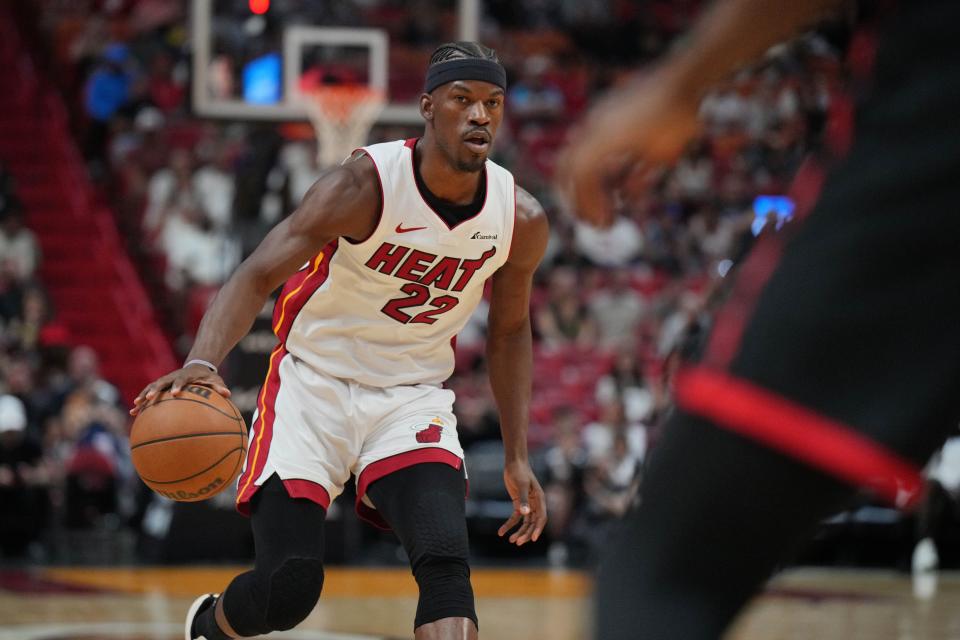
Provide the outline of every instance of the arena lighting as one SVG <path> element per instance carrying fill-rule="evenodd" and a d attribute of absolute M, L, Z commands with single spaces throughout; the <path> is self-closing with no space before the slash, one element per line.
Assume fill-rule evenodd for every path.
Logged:
<path fill-rule="evenodd" d="M 265 14 L 269 10 L 270 4 L 270 0 L 248 0 L 248 5 L 251 12 L 255 14 L 260 15 Z"/>

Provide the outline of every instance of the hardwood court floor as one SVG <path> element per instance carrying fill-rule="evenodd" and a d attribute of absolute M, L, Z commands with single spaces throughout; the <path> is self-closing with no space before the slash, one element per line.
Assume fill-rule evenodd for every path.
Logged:
<path fill-rule="evenodd" d="M 0 572 L 0 640 L 180 640 L 183 614 L 195 594 L 221 588 L 237 569 L 217 568 L 101 569 L 49 569 L 27 572 Z M 935 598 L 916 598 L 909 577 L 885 572 L 794 570 L 777 579 L 741 620 L 727 640 L 943 640 L 960 638 L 960 574 L 940 575 Z M 483 639 L 493 640 L 586 640 L 590 579 L 576 572 L 525 570 L 476 570 L 474 574 Z M 413 637 L 410 629 L 416 602 L 415 585 L 405 570 L 329 569 L 320 605 L 297 631 L 271 636 L 291 640 L 378 640 Z"/>

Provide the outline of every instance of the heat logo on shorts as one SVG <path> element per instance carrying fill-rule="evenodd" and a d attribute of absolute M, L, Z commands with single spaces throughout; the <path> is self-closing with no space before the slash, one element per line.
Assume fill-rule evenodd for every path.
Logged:
<path fill-rule="evenodd" d="M 414 429 L 419 429 L 416 434 L 416 439 L 418 443 L 438 443 L 443 435 L 444 423 L 439 417 L 435 417 L 429 424 L 423 428 L 420 426 L 414 427 Z"/>

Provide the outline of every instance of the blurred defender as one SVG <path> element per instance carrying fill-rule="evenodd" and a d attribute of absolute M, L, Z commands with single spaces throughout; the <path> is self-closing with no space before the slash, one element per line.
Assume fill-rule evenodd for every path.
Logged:
<path fill-rule="evenodd" d="M 630 514 L 599 575 L 597 628 L 599 639 L 700 640 L 717 639 L 775 568 L 805 541 L 818 522 L 864 487 L 900 506 L 914 505 L 923 489 L 920 469 L 960 419 L 960 181 L 960 51 L 955 40 L 960 4 L 953 0 L 861 3 L 877 18 L 852 40 L 850 59 L 856 108 L 841 100 L 832 118 L 829 157 L 802 167 L 794 187 L 803 223 L 761 241 L 740 269 L 729 301 L 718 315 L 702 360 L 679 373 L 676 389 L 679 408 L 652 457 L 639 508 Z M 611 95 L 595 108 L 566 158 L 564 184 L 572 189 L 579 216 L 602 225 L 610 221 L 610 195 L 604 190 L 606 171 L 631 156 L 651 164 L 674 161 L 697 128 L 696 115 L 701 95 L 733 70 L 842 4 L 832 0 L 721 0 L 704 16 L 686 43 L 643 82 Z"/>
<path fill-rule="evenodd" d="M 486 159 L 503 116 L 506 76 L 493 51 L 474 42 L 443 45 L 432 56 L 419 109 L 427 124 L 422 138 L 367 146 L 316 181 L 295 213 L 275 227 L 220 291 L 204 318 L 186 366 L 151 383 L 136 399 L 134 413 L 168 387 L 175 394 L 188 382 L 205 383 L 229 395 L 215 367 L 245 334 L 271 291 L 286 281 L 273 316 L 278 341 L 259 400 L 245 468 L 239 480 L 238 510 L 250 515 L 256 548 L 255 569 L 236 577 L 221 596 L 201 596 L 188 613 L 185 640 L 218 640 L 259 635 L 296 626 L 313 610 L 323 586 L 323 526 L 327 508 L 353 473 L 357 476 L 358 514 L 381 527 L 394 529 L 406 549 L 421 593 L 414 627 L 416 639 L 476 639 L 477 621 L 469 575 L 465 513 L 465 474 L 452 406 L 454 393 L 441 387 L 454 368 L 453 340 L 481 299 L 485 280 L 492 279 L 487 350 L 491 383 L 499 409 L 506 454 L 504 477 L 515 511 L 499 531 L 517 545 L 538 539 L 546 523 L 543 492 L 528 464 L 526 438 L 532 354 L 528 307 L 533 274 L 545 250 L 548 223 L 538 202 L 515 184 L 511 173 Z"/>

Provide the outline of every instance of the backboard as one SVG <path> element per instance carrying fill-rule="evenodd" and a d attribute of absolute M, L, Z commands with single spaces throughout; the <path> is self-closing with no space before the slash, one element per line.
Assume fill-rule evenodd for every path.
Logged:
<path fill-rule="evenodd" d="M 409 89 L 419 87 L 430 48 L 444 41 L 477 39 L 480 0 L 426 1 L 406 3 L 419 11 L 419 20 L 408 26 L 396 24 L 389 14 L 389 4 L 379 13 L 363 6 L 368 3 L 331 3 L 314 0 L 282 0 L 250 2 L 246 0 L 191 0 L 192 75 L 192 106 L 197 115 L 213 118 L 248 120 L 303 121 L 308 117 L 301 98 L 301 85 L 330 80 L 360 82 L 386 93 L 387 102 L 377 121 L 383 124 L 415 124 L 421 122 L 416 101 L 418 94 Z M 337 6 L 350 6 L 354 11 L 338 11 Z M 406 20 L 411 20 L 410 11 L 405 7 Z"/>

